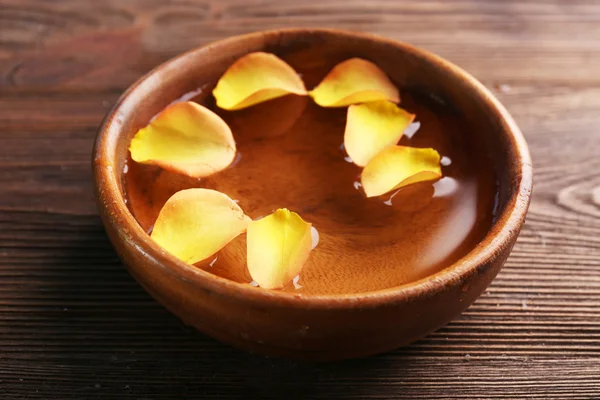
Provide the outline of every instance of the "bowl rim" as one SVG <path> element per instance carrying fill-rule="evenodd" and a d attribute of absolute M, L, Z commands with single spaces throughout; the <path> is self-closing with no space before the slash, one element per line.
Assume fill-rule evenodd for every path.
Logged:
<path fill-rule="evenodd" d="M 418 296 L 432 295 L 448 287 L 465 283 L 482 268 L 511 247 L 523 224 L 529 206 L 533 182 L 533 168 L 527 144 L 520 130 L 508 112 L 489 90 L 475 78 L 459 67 L 428 51 L 403 42 L 367 33 L 336 29 L 287 28 L 254 32 L 222 39 L 185 52 L 161 64 L 140 78 L 125 91 L 107 114 L 98 131 L 93 151 L 92 164 L 95 187 L 100 213 L 109 215 L 104 224 L 111 223 L 116 230 L 121 227 L 121 235 L 140 253 L 168 272 L 203 289 L 225 296 L 264 305 L 268 304 L 306 309 L 367 308 L 409 301 Z M 140 87 L 149 82 L 158 71 L 184 61 L 189 55 L 206 49 L 240 41 L 257 39 L 266 35 L 332 35 L 377 42 L 399 48 L 441 68 L 455 79 L 461 80 L 476 93 L 478 98 L 494 112 L 501 125 L 501 129 L 508 137 L 515 169 L 510 178 L 519 180 L 518 186 L 507 199 L 504 208 L 491 228 L 480 242 L 459 260 L 437 272 L 421 279 L 398 286 L 380 290 L 347 294 L 307 295 L 263 289 L 225 279 L 181 261 L 157 245 L 137 222 L 124 201 L 113 166 L 113 159 L 116 154 L 116 145 L 121 132 L 123 109 L 135 102 L 131 98 Z"/>

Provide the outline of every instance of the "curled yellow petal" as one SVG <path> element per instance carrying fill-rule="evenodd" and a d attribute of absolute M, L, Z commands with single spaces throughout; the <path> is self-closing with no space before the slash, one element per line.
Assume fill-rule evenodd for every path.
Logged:
<path fill-rule="evenodd" d="M 253 280 L 257 282 L 259 286 L 269 289 L 281 288 L 290 283 L 299 274 L 311 251 L 312 243 L 311 224 L 304 221 L 297 213 L 284 209 L 278 209 L 273 213 L 259 220 L 250 222 L 248 226 L 247 237 L 247 260 L 249 272 Z"/>
<path fill-rule="evenodd" d="M 129 148 L 133 160 L 141 163 L 157 165 L 165 169 L 193 177 L 205 177 L 228 167 L 235 158 L 236 147 L 231 130 L 225 122 L 217 115 L 208 109 L 194 102 L 181 102 L 170 105 L 159 114 L 145 127 L 139 130 L 131 141 Z"/>
<path fill-rule="evenodd" d="M 404 131 L 416 116 L 400 108 L 394 103 L 384 100 L 355 105 L 351 105 L 348 109 L 344 140 L 344 145 L 348 154 L 356 165 L 363 167 L 376 155 L 383 150 L 398 143 Z"/>
<path fill-rule="evenodd" d="M 180 191 L 174 194 L 165 204 L 161 210 L 155 223 L 151 236 L 159 245 L 182 261 L 193 264 L 212 256 L 237 236 L 245 231 L 250 220 L 233 200 L 223 193 L 209 189 L 195 188 Z"/>
<path fill-rule="evenodd" d="M 361 178 L 362 185 L 367 197 L 372 197 L 381 195 L 391 191 L 414 183 L 438 179 L 441 177 L 440 156 L 436 150 L 429 148 L 415 148 L 403 146 L 393 146 L 382 151 L 378 154 L 367 164 L 362 173 Z"/>
<path fill-rule="evenodd" d="M 309 92 L 309 94 L 317 104 L 323 107 L 342 107 L 354 104 L 380 100 L 388 100 L 397 103 L 401 100 L 398 90 L 388 77 L 381 69 L 371 62 L 360 58 L 352 58 L 338 64 L 331 70 L 316 88 Z"/>
<path fill-rule="evenodd" d="M 244 108 L 289 94 L 306 95 L 306 90 L 303 82 L 294 69 L 275 55 L 262 52 L 255 52 L 246 55 L 239 59 L 227 69 L 216 85 L 213 94 L 219 107 L 228 110 L 235 110 Z"/>

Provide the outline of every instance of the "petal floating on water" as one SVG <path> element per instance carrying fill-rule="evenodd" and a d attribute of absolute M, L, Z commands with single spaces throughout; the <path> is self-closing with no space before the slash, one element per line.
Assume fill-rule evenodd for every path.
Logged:
<path fill-rule="evenodd" d="M 410 125 L 415 116 L 391 102 L 384 100 L 355 105 L 351 105 L 348 109 L 344 138 L 344 145 L 348 154 L 355 164 L 364 167 L 373 157 L 386 148 L 397 144 L 406 128 Z"/>
<path fill-rule="evenodd" d="M 386 100 L 398 103 L 400 99 L 398 90 L 385 73 L 377 66 L 371 62 L 360 58 L 352 58 L 338 64 L 331 70 L 316 88 L 309 92 L 309 94 L 317 104 L 323 107 L 342 107 L 354 104 L 380 100 Z"/>
<path fill-rule="evenodd" d="M 362 185 L 367 197 L 372 197 L 381 195 L 391 191 L 414 183 L 432 180 L 436 180 L 441 177 L 440 156 L 436 150 L 429 148 L 417 148 L 402 146 L 394 146 L 386 149 L 379 153 L 367 164 L 362 173 L 361 178 Z"/>
<path fill-rule="evenodd" d="M 183 261 L 192 264 L 206 259 L 212 256 L 237 236 L 244 232 L 251 220 L 233 200 L 223 193 L 214 190 L 195 188 L 180 191 L 174 194 L 165 204 L 159 214 L 151 234 L 152 239 L 169 252 Z"/>
<path fill-rule="evenodd" d="M 218 82 L 213 92 L 214 96 L 219 107 L 228 110 L 235 110 L 244 108 L 289 94 L 305 95 L 307 94 L 303 81 L 292 67 L 275 55 L 262 52 L 254 52 L 241 57 L 228 68 Z"/>
<path fill-rule="evenodd" d="M 235 158 L 236 147 L 231 130 L 228 126 L 219 116 L 208 109 L 194 102 L 181 102 L 170 105 L 165 109 L 148 125 L 138 131 L 131 141 L 129 148 L 133 160 L 140 163 L 157 165 L 165 169 L 195 178 L 208 176 L 229 166 Z"/>
<path fill-rule="evenodd" d="M 249 222 L 247 236 L 247 257 L 248 267 L 251 277 L 262 287 L 268 289 L 275 289 L 282 288 L 293 280 L 300 272 L 310 253 L 312 246 L 311 224 L 304 221 L 297 213 L 284 209 L 278 209 L 273 213 L 257 221 Z"/>

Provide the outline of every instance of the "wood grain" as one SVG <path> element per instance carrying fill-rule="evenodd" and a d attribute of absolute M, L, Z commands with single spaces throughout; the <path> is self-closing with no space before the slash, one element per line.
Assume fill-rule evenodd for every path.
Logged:
<path fill-rule="evenodd" d="M 482 398 L 594 399 L 600 397 L 600 172 L 599 150 L 600 102 L 600 3 L 591 1 L 370 1 L 226 0 L 222 1 L 128 0 L 79 1 L 0 0 L 0 399 L 179 398 L 401 399 Z M 382 34 L 427 48 L 462 66 L 494 90 L 518 122 L 530 145 L 536 172 L 536 185 L 528 220 L 510 259 L 488 291 L 458 320 L 410 347 L 372 359 L 315 366 L 249 356 L 206 338 L 183 325 L 153 301 L 124 271 L 106 238 L 93 202 L 89 156 L 97 126 L 118 95 L 144 72 L 180 52 L 234 34 L 293 25 L 346 28 Z"/>

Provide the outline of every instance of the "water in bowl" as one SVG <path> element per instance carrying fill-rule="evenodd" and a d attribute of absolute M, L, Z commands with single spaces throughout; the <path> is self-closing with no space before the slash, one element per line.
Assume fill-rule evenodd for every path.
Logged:
<path fill-rule="evenodd" d="M 143 229 L 150 231 L 162 207 L 169 197 L 179 190 L 196 187 L 216 189 L 238 201 L 243 210 L 253 219 L 270 214 L 275 209 L 284 207 L 297 212 L 318 230 L 319 242 L 298 278 L 283 290 L 304 295 L 357 293 L 391 288 L 417 280 L 437 272 L 465 256 L 483 237 L 493 223 L 497 183 L 491 164 L 470 138 L 475 136 L 461 115 L 431 95 L 403 87 L 401 106 L 418 116 L 400 141 L 401 145 L 435 148 L 441 154 L 443 178 L 435 183 L 420 183 L 380 197 L 366 198 L 360 187 L 360 168 L 351 162 L 342 148 L 347 109 L 320 108 L 307 97 L 288 96 L 235 112 L 218 110 L 208 89 L 198 93 L 194 100 L 216 111 L 232 129 L 238 148 L 237 158 L 229 168 L 208 178 L 194 179 L 129 160 L 124 178 L 129 208 Z M 253 283 L 246 267 L 246 235 L 241 235 L 215 255 L 196 266 L 212 273 L 238 282 Z M 317 82 L 327 71 L 303 72 L 304 82 Z"/>

